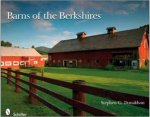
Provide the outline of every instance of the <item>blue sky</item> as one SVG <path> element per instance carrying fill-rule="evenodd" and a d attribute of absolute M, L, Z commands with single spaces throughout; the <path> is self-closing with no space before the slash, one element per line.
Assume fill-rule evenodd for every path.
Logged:
<path fill-rule="evenodd" d="M 119 2 L 114 2 L 114 0 L 108 1 L 97 1 L 77 0 L 75 1 L 41 1 L 43 2 L 37 1 L 24 1 L 8 2 L 10 1 L 1 2 L 2 7 L 1 14 L 1 28 L 2 34 L 1 39 L 5 41 L 9 41 L 13 43 L 13 46 L 17 46 L 21 47 L 30 48 L 33 44 L 35 47 L 40 46 L 52 47 L 61 40 L 70 39 L 76 38 L 76 33 L 84 31 L 87 35 L 87 36 L 106 33 L 106 28 L 114 25 L 117 29 L 117 31 L 125 30 L 139 27 L 146 24 L 149 24 L 149 10 L 148 1 L 135 1 L 123 0 Z M 82 11 L 97 14 L 101 14 L 101 19 L 95 20 L 61 20 L 57 19 L 53 20 L 46 20 L 42 19 L 38 20 L 31 19 L 27 20 L 7 20 L 7 12 L 9 11 L 18 14 L 32 14 L 40 12 L 44 13 L 48 11 L 52 13 L 57 13 L 63 11 L 66 13 L 73 13 L 74 11 L 77 13 L 81 13 Z"/>

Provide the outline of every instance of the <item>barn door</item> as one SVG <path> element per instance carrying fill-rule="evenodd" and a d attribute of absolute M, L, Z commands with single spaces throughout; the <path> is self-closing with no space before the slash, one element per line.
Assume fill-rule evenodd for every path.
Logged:
<path fill-rule="evenodd" d="M 28 61 L 23 62 L 25 63 L 25 67 L 29 67 L 30 65 Z"/>
<path fill-rule="evenodd" d="M 66 67 L 67 67 L 67 61 L 63 61 L 63 66 Z"/>
<path fill-rule="evenodd" d="M 63 62 L 63 66 L 66 67 L 76 67 L 77 65 L 77 61 L 75 60 L 64 60 Z"/>

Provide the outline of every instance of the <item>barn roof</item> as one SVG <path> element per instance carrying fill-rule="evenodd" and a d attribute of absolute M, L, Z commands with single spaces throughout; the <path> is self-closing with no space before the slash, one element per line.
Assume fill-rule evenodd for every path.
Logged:
<path fill-rule="evenodd" d="M 128 30 L 117 32 L 116 31 L 116 35 L 113 37 L 112 37 L 108 34 L 103 34 L 97 35 L 86 37 L 87 38 L 83 40 L 73 39 L 67 40 L 63 40 L 61 41 L 52 48 L 49 52 L 49 53 L 64 52 L 81 51 L 95 50 L 110 49 L 127 48 L 132 48 L 140 46 L 140 45 L 142 38 L 143 35 L 145 31 L 145 26 L 142 27 L 134 29 Z"/>
<path fill-rule="evenodd" d="M 6 47 L 1 47 L 1 56 L 40 56 L 41 58 L 41 55 L 33 48 L 20 48 Z"/>

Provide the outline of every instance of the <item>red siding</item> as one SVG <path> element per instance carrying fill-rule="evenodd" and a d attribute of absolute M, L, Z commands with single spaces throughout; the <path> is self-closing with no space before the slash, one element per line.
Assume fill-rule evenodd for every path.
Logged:
<path fill-rule="evenodd" d="M 76 52 L 72 52 L 56 53 L 49 53 L 49 57 L 48 59 L 49 65 L 63 66 L 63 61 L 66 60 L 77 60 L 77 66 L 80 67 L 104 67 L 109 64 L 112 58 L 112 53 L 117 51 L 122 52 L 127 52 L 129 51 L 134 52 L 138 50 L 135 48 L 132 49 L 125 49 L 109 50 L 93 51 Z"/>
<path fill-rule="evenodd" d="M 41 57 L 21 57 L 9 56 L 11 57 L 7 56 L 3 56 L 1 57 L 1 61 L 2 63 L 3 61 L 4 65 L 0 67 L 5 68 L 19 69 L 21 67 L 28 67 L 32 66 L 37 67 L 41 67 L 45 65 L 45 61 L 41 61 Z M 10 66 L 6 66 L 6 64 L 5 64 L 8 60 L 9 62 L 10 60 L 11 64 Z M 13 63 L 14 61 L 18 61 L 19 63 L 19 65 L 14 65 Z M 24 65 L 20 65 L 21 60 L 22 62 L 23 60 L 25 64 Z M 37 64 L 34 63 L 34 61 L 37 61 Z"/>
<path fill-rule="evenodd" d="M 90 51 L 92 52 L 75 52 L 61 53 L 49 54 L 49 64 L 52 65 L 56 65 L 54 64 L 58 65 L 63 66 L 63 60 L 77 60 L 77 66 L 82 67 L 97 67 L 106 66 L 109 62 L 110 57 L 111 59 L 111 54 L 108 52 L 104 52 L 94 51 L 96 52 Z M 51 59 L 50 61 L 50 57 L 51 55 Z"/>
<path fill-rule="evenodd" d="M 146 35 L 144 35 L 142 39 L 142 41 L 140 47 L 138 48 L 139 54 L 139 67 L 144 67 L 145 65 L 145 61 L 148 60 L 149 60 L 149 51 L 148 40 Z"/>

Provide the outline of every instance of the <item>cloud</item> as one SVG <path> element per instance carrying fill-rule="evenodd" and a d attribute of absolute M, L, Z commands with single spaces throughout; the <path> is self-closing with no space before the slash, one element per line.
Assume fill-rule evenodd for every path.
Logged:
<path fill-rule="evenodd" d="M 128 4 L 128 6 L 127 7 L 132 10 L 135 10 L 140 7 L 140 4 L 136 3 L 131 3 L 133 4 Z"/>
<path fill-rule="evenodd" d="M 79 0 L 75 0 L 77 1 L 73 1 L 71 6 L 69 7 L 71 8 L 67 8 L 66 11 L 70 12 L 77 11 L 75 12 L 85 11 L 89 11 L 90 8 L 92 12 L 96 10 L 100 12 L 105 12 L 110 14 L 121 15 L 127 15 L 135 11 L 139 8 L 145 8 L 146 6 L 146 2 L 138 1 L 139 2 L 135 1 L 129 2 L 127 0 L 119 1 L 120 0 L 116 1 L 113 0 L 109 1 L 97 1 L 81 0 L 83 1 Z"/>
<path fill-rule="evenodd" d="M 73 33 L 69 31 L 68 31 L 64 31 L 63 34 L 65 35 L 69 35 Z"/>
<path fill-rule="evenodd" d="M 53 24 L 47 20 L 39 19 L 41 20 L 34 20 L 34 24 L 35 28 L 36 28 L 42 31 L 44 30 L 45 31 L 51 31 L 55 29 L 53 26 Z"/>
<path fill-rule="evenodd" d="M 120 10 L 116 12 L 116 14 L 121 15 L 128 15 L 128 12 L 124 10 Z"/>
<path fill-rule="evenodd" d="M 7 17 L 7 12 L 11 11 L 11 12 L 15 13 L 18 12 L 19 8 L 17 6 L 10 2 L 1 2 L 1 23 L 7 23 L 12 21 L 14 20 L 8 20 Z"/>

